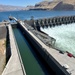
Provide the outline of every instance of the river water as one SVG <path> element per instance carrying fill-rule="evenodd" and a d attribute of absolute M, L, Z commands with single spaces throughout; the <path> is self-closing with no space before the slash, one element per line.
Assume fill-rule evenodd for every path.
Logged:
<path fill-rule="evenodd" d="M 68 51 L 75 55 L 75 45 L 74 47 L 75 43 L 75 38 L 74 34 L 75 32 L 74 27 L 75 29 L 75 24 L 67 24 L 69 25 L 64 25 L 52 28 L 44 29 L 41 30 L 44 31 L 51 36 L 54 36 L 52 37 L 56 38 L 57 42 L 56 40 L 55 48 L 60 49 L 58 50 Z M 28 19 L 28 21 L 31 17 L 32 16 L 35 18 L 33 19 L 44 18 L 53 17 L 58 16 L 62 16 L 75 15 L 75 11 L 52 11 L 38 10 L 40 11 L 36 10 L 34 11 L 32 10 L 30 11 L 14 11 L 4 12 L 0 12 L 0 21 L 7 20 L 8 20 L 8 16 L 10 16 L 10 15 L 22 20 Z"/>
<path fill-rule="evenodd" d="M 29 11 L 12 11 L 4 12 L 0 12 L 0 21 L 4 20 L 8 20 L 8 16 L 10 16 L 10 15 L 15 17 L 19 19 L 25 20 L 26 19 L 30 19 L 32 15 L 34 18 L 35 19 L 42 18 L 53 17 L 58 16 L 62 16 L 75 15 L 75 11 L 51 11 L 39 10 L 40 11 L 36 10 L 31 10 Z"/>

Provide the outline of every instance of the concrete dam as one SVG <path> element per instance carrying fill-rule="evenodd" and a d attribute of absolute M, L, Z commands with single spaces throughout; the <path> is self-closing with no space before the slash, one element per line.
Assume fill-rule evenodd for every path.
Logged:
<path fill-rule="evenodd" d="M 29 25 L 30 23 L 34 28 L 39 30 L 40 27 L 44 27 L 42 28 L 47 27 L 45 28 L 58 26 L 64 24 L 66 24 L 75 23 L 75 16 L 63 16 L 61 17 L 55 17 L 42 19 L 33 20 L 29 21 Z M 27 23 L 28 23 L 28 22 L 27 21 Z"/>
<path fill-rule="evenodd" d="M 57 17 L 46 19 L 42 19 L 34 20 L 32 19 L 28 21 L 27 20 L 23 21 L 20 21 L 14 18 L 14 17 L 8 19 L 15 20 L 17 24 L 12 24 L 11 26 L 10 22 L 7 26 L 9 30 L 9 38 L 11 38 L 10 41 L 11 52 L 11 56 L 2 75 L 10 74 L 9 75 L 12 73 L 12 75 L 36 75 L 34 74 L 39 75 L 74 75 L 75 73 L 75 64 L 74 66 L 75 58 L 73 57 L 71 58 L 67 56 L 67 53 L 64 53 L 57 50 L 52 47 L 55 45 L 56 39 L 51 36 L 50 36 L 42 31 L 41 31 L 40 27 L 45 28 L 46 26 L 46 28 L 50 27 L 50 28 L 64 24 L 74 23 L 75 21 L 75 16 L 66 16 L 62 17 Z M 13 64 L 14 65 L 9 64 L 12 63 L 10 62 L 15 63 L 15 65 Z M 9 69 L 10 68 L 13 70 L 9 71 Z M 16 61 L 13 61 L 13 59 L 16 59 Z M 18 67 L 19 64 L 19 69 Z M 15 69 L 13 68 L 16 67 Z M 16 56 L 14 55 L 16 54 Z M 15 52 L 16 50 L 16 53 Z M 69 60 L 71 61 L 68 61 Z M 67 61 L 69 62 L 66 62 Z"/>

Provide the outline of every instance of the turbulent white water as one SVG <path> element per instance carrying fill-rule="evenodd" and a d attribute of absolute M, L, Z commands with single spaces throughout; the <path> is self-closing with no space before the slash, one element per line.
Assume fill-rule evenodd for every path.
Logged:
<path fill-rule="evenodd" d="M 46 28 L 43 29 L 42 27 L 41 30 L 42 31 L 46 33 L 50 36 L 54 37 L 56 39 L 55 48 L 63 51 L 67 51 L 71 53 L 75 56 L 75 23 L 71 23 L 73 24 L 64 25 L 64 23 L 62 26 L 58 26 L 51 28 L 50 27 Z"/>

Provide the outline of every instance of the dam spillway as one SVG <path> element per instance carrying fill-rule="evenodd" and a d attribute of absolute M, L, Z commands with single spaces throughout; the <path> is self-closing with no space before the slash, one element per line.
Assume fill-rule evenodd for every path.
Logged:
<path fill-rule="evenodd" d="M 25 37 L 22 35 L 21 31 L 17 28 L 13 28 L 13 31 L 17 42 L 18 46 L 21 56 L 26 72 L 26 75 L 36 75 L 34 74 L 39 75 L 52 75 L 54 74 L 50 73 L 50 69 L 48 72 L 48 70 L 45 63 L 44 64 L 42 59 L 41 62 L 38 57 L 38 56 L 40 56 L 35 54 L 35 50 L 33 50 L 34 48 L 30 46 L 30 45 L 27 41 Z"/>
<path fill-rule="evenodd" d="M 45 32 L 46 33 L 50 36 L 51 36 L 56 39 L 56 41 L 54 47 L 55 48 L 59 50 L 60 51 L 67 52 L 65 51 L 69 52 L 75 56 L 75 45 L 74 47 L 75 43 L 75 34 L 74 36 L 75 32 L 75 23 L 71 23 L 73 24 L 67 24 L 69 25 L 62 24 L 61 26 L 57 26 L 53 28 L 48 28 L 50 27 L 46 28 L 42 28 L 41 26 L 41 31 Z"/>
<path fill-rule="evenodd" d="M 34 20 L 32 21 L 27 22 L 32 25 L 35 29 L 40 30 L 40 27 L 45 28 L 46 28 L 50 27 L 51 29 L 51 27 L 60 26 L 63 24 L 67 24 L 66 25 L 71 23 L 75 23 L 75 16 L 58 16 L 56 17 L 46 18 Z"/>
<path fill-rule="evenodd" d="M 31 26 L 32 24 L 32 28 L 33 26 L 35 30 L 42 31 L 47 34 L 51 37 L 55 38 L 56 39 L 56 43 L 54 47 L 55 48 L 59 50 L 64 52 L 67 51 L 71 53 L 75 56 L 74 43 L 75 45 L 74 40 L 71 39 L 74 39 L 75 35 L 74 37 L 74 30 L 75 26 L 74 28 L 75 24 L 75 16 L 57 16 L 59 17 L 46 18 L 34 20 L 30 20 L 30 21 L 26 23 L 29 23 Z M 52 31 L 53 28 L 54 31 Z"/>

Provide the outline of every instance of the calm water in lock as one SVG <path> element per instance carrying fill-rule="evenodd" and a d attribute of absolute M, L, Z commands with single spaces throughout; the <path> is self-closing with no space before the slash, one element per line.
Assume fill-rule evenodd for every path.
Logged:
<path fill-rule="evenodd" d="M 40 56 L 38 56 L 40 55 L 35 52 L 37 50 L 35 48 L 31 46 L 27 40 L 22 34 L 20 30 L 16 28 L 13 29 L 13 30 L 16 40 L 18 46 L 21 56 L 23 63 L 23 64 L 25 68 L 26 74 L 29 75 L 54 75 L 52 71 L 53 70 L 51 70 L 47 67 L 48 65 L 47 66 L 45 62 L 44 64 L 44 62 Z M 40 60 L 40 58 L 41 58 L 41 59 Z"/>

